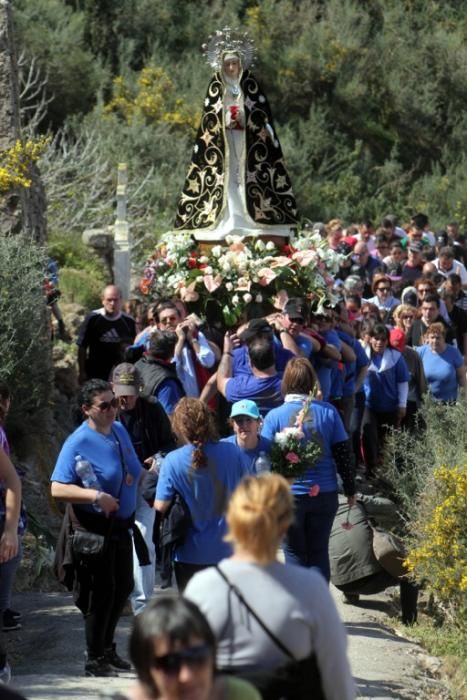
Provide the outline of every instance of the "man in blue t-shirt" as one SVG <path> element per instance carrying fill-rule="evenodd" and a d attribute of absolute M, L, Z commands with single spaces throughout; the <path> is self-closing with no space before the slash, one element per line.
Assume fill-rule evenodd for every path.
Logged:
<path fill-rule="evenodd" d="M 237 376 L 232 377 L 233 346 L 230 334 L 226 333 L 224 339 L 224 346 L 223 353 L 217 373 L 217 384 L 219 392 L 231 403 L 245 399 L 250 399 L 256 402 L 263 417 L 272 408 L 278 406 L 282 402 L 281 387 L 282 373 L 277 372 L 275 364 L 275 351 L 272 337 L 260 336 L 252 340 L 248 347 L 248 355 L 250 362 L 251 372 L 247 374 L 243 373 Z"/>

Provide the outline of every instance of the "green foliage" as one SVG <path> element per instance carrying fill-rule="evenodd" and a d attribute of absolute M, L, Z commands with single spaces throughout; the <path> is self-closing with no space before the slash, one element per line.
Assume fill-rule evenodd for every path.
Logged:
<path fill-rule="evenodd" d="M 463 399 L 453 406 L 440 405 L 427 398 L 420 412 L 420 422 L 415 433 L 395 431 L 386 443 L 385 476 L 392 484 L 405 526 L 405 534 L 408 546 L 407 565 L 417 580 L 434 596 L 451 623 L 461 626 L 466 623 L 467 561 L 467 540 L 465 536 L 465 524 L 467 517 L 467 468 L 465 451 L 467 443 L 467 399 Z"/>
<path fill-rule="evenodd" d="M 65 301 L 82 305 L 87 309 L 92 309 L 100 306 L 100 300 L 103 283 L 103 277 L 96 278 L 90 273 L 85 271 L 72 268 L 64 268 L 61 272 L 60 283 L 60 287 Z"/>
<path fill-rule="evenodd" d="M 50 354 L 48 344 L 45 301 L 43 291 L 43 284 L 47 262 L 46 253 L 32 244 L 30 239 L 18 235 L 10 238 L 0 237 L 0 335 L 2 351 L 2 359 L 0 367 L 0 380 L 7 383 L 14 395 L 8 422 L 14 426 L 22 425 L 29 433 L 34 426 L 38 427 L 38 420 L 49 401 L 51 378 Z"/>
<path fill-rule="evenodd" d="M 338 215 L 351 222 L 365 215 L 378 220 L 390 210 L 405 220 L 415 210 L 426 210 L 434 229 L 455 218 L 466 224 L 465 193 L 467 182 L 467 115 L 465 96 L 467 92 L 467 5 L 456 0 L 377 0 L 371 3 L 352 0 L 214 0 L 203 4 L 179 0 L 66 0 L 17 0 L 21 42 L 29 55 L 37 55 L 48 72 L 51 90 L 57 96 L 48 118 L 58 124 L 63 116 L 88 112 L 69 121 L 71 139 L 92 153 L 101 174 L 97 182 L 85 162 L 76 171 L 83 185 L 74 188 L 72 168 L 68 169 L 69 177 L 58 179 L 66 155 L 57 142 L 47 158 L 47 178 L 58 183 L 49 197 L 51 230 L 63 230 L 63 215 L 68 209 L 81 215 L 75 229 L 100 215 L 100 225 L 111 223 L 116 165 L 122 161 L 128 162 L 130 194 L 129 211 L 136 239 L 161 233 L 171 227 L 192 146 L 192 136 L 180 130 L 173 104 L 181 104 L 190 117 L 200 112 L 211 71 L 203 61 L 200 46 L 210 33 L 227 24 L 247 28 L 258 46 L 255 72 L 269 99 L 302 216 L 319 221 Z M 156 66 L 170 79 L 170 89 L 148 89 L 148 104 L 156 100 L 160 120 L 148 119 L 144 109 L 128 123 L 114 115 L 104 117 L 112 100 L 111 77 L 134 98 L 132 87 Z M 85 201 L 85 191 L 95 193 L 92 201 Z M 107 89 L 98 93 L 104 80 Z"/>
<path fill-rule="evenodd" d="M 96 101 L 97 94 L 105 74 L 84 41 L 85 17 L 81 12 L 74 12 L 60 0 L 19 0 L 15 3 L 14 16 L 19 42 L 29 61 L 35 61 L 41 72 L 43 77 L 47 76 L 47 94 L 51 101 L 48 107 L 45 128 L 49 127 L 56 128 L 62 125 L 66 118 L 75 113 L 85 113 L 90 110 Z"/>

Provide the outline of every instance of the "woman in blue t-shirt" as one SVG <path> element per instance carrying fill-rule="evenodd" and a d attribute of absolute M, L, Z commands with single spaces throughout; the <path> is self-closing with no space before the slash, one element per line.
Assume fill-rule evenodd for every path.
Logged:
<path fill-rule="evenodd" d="M 162 463 L 156 491 L 155 509 L 163 513 L 167 512 L 177 492 L 183 499 L 190 512 L 192 523 L 183 542 L 175 549 L 174 570 L 178 587 L 182 591 L 194 573 L 217 563 L 231 553 L 231 547 L 223 540 L 226 533 L 225 510 L 231 494 L 247 470 L 241 459 L 240 451 L 233 445 L 218 441 L 213 417 L 206 405 L 198 399 L 185 397 L 179 401 L 172 416 L 172 428 L 181 447 L 168 454 Z"/>
<path fill-rule="evenodd" d="M 269 453 L 271 449 L 271 441 L 265 437 L 261 435 L 262 418 L 257 405 L 254 401 L 244 399 L 233 404 L 231 410 L 230 417 L 230 421 L 234 434 L 225 438 L 221 441 L 235 445 L 239 449 L 242 460 L 249 474 L 254 474 L 270 470 Z"/>
<path fill-rule="evenodd" d="M 437 400 L 447 402 L 456 401 L 460 389 L 465 392 L 467 383 L 463 358 L 458 349 L 446 343 L 446 329 L 442 323 L 434 323 L 429 325 L 424 337 L 425 344 L 416 348 L 422 361 L 425 374 L 432 396 Z"/>
<path fill-rule="evenodd" d="M 348 437 L 337 409 L 327 402 L 312 401 L 309 413 L 305 418 L 302 427 L 306 440 L 317 440 L 321 445 L 322 453 L 316 464 L 305 472 L 302 478 L 294 480 L 292 487 L 295 503 L 295 521 L 288 530 L 284 551 L 287 562 L 307 567 L 317 567 L 328 581 L 330 577 L 328 549 L 329 538 L 338 503 L 337 494 L 337 471 L 342 478 L 344 492 L 350 504 L 354 504 L 354 469 Z M 273 441 L 276 433 L 295 424 L 297 417 L 315 386 L 316 376 L 311 364 L 306 358 L 293 358 L 288 364 L 282 381 L 283 405 L 270 411 L 264 421 L 262 435 Z"/>

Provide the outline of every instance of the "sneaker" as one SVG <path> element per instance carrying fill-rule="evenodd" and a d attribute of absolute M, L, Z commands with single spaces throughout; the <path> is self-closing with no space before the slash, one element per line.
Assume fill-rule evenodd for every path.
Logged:
<path fill-rule="evenodd" d="M 17 617 L 13 616 L 11 611 L 9 609 L 5 609 L 3 616 L 3 624 L 2 628 L 4 632 L 6 632 L 21 629 L 22 626 Z"/>
<path fill-rule="evenodd" d="M 0 684 L 8 685 L 10 683 L 11 677 L 11 668 L 8 662 L 6 662 L 4 666 L 0 671 Z"/>
<path fill-rule="evenodd" d="M 359 602 L 359 594 L 349 593 L 344 593 L 343 596 L 343 602 L 346 604 L 353 605 L 357 605 Z"/>
<path fill-rule="evenodd" d="M 18 620 L 22 619 L 22 613 L 18 611 L 13 610 L 13 609 L 8 608 L 3 612 L 8 613 L 9 613 L 10 616 L 17 619 Z"/>
<path fill-rule="evenodd" d="M 105 650 L 104 654 L 104 658 L 105 662 L 114 668 L 119 670 L 126 671 L 131 671 L 131 664 L 119 656 L 116 651 L 116 644 L 113 644 L 111 648 Z"/>
<path fill-rule="evenodd" d="M 90 677 L 118 677 L 118 675 L 114 669 L 110 664 L 106 662 L 105 657 L 98 657 L 96 658 L 88 658 L 85 663 L 85 676 Z"/>

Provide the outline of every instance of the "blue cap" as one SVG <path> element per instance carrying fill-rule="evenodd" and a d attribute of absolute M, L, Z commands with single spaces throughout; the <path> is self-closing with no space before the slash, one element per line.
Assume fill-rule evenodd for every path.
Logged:
<path fill-rule="evenodd" d="M 253 401 L 246 399 L 235 402 L 232 406 L 230 416 L 232 418 L 242 415 L 250 417 L 254 419 L 260 419 L 260 413 L 257 404 Z"/>

